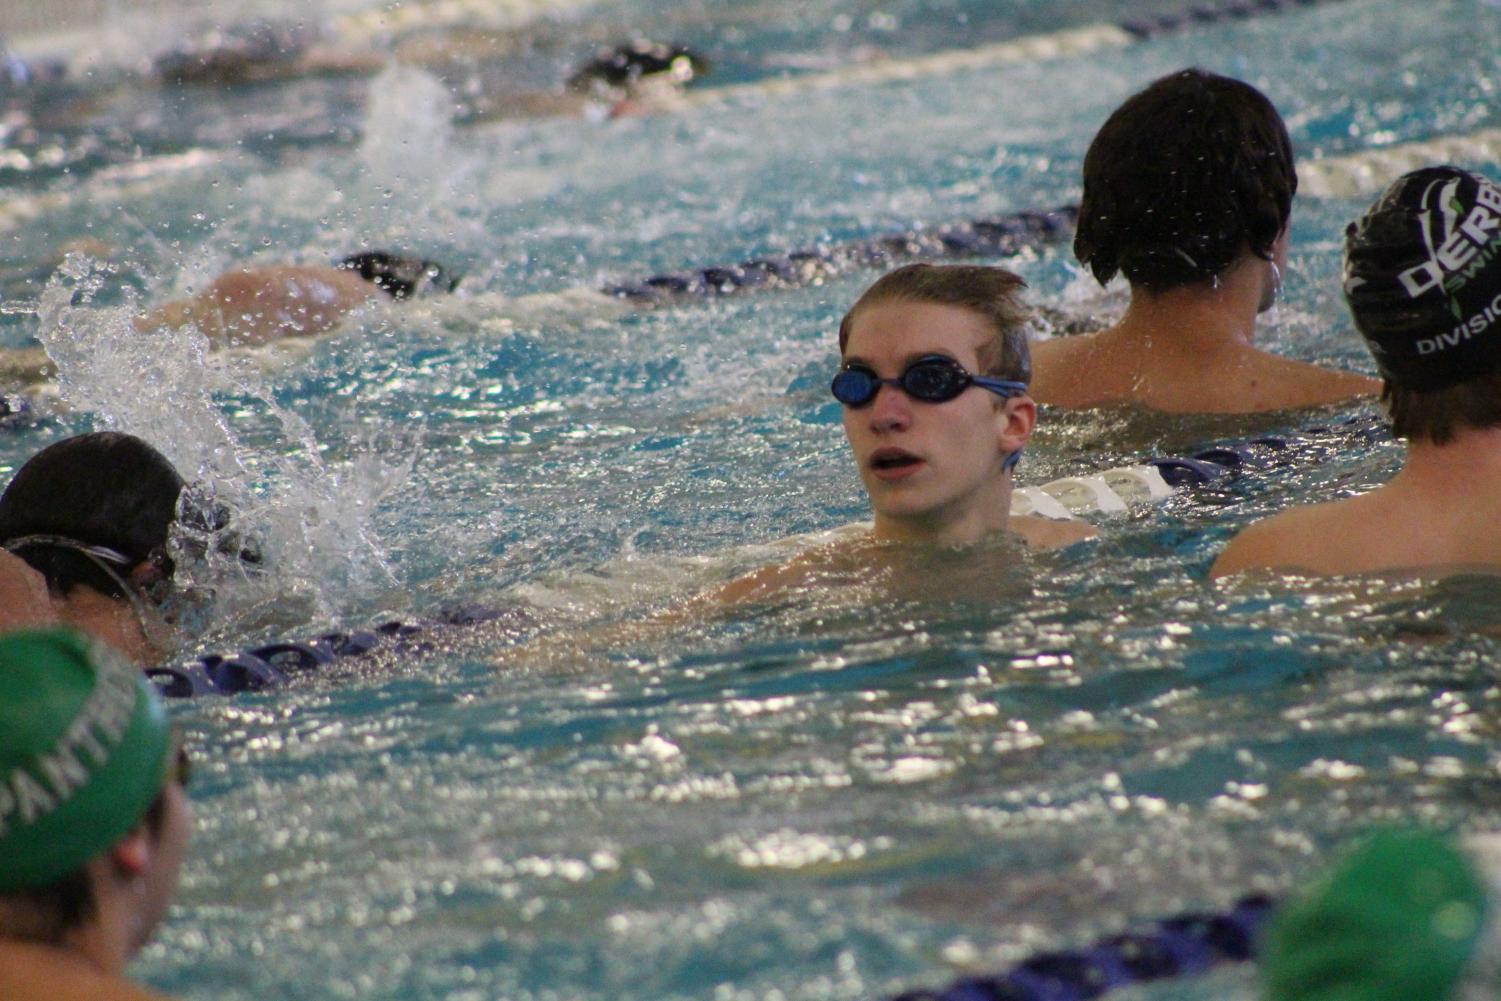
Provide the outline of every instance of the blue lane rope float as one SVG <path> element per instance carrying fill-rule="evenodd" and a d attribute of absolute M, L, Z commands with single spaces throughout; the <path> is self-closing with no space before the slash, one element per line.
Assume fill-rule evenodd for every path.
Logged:
<path fill-rule="evenodd" d="M 1351 440 L 1376 441 L 1390 438 L 1389 426 L 1384 420 L 1367 417 L 1353 417 L 1327 424 L 1309 426 L 1290 436 L 1265 435 L 1241 442 L 1215 445 L 1186 456 L 1154 457 L 1135 464 L 1013 489 L 1011 513 L 1015 515 L 1037 515 L 1060 520 L 1075 520 L 1082 515 L 1121 513 L 1139 505 L 1160 501 L 1183 489 L 1211 485 L 1243 470 L 1271 466 L 1296 446 L 1335 436 Z"/>
<path fill-rule="evenodd" d="M 1117 989 L 1153 981 L 1196 975 L 1225 964 L 1253 960 L 1258 952 L 1261 933 L 1275 907 L 1271 898 L 1255 894 L 1241 899 L 1230 911 L 1219 913 L 1192 913 L 1165 919 L 1146 931 L 1116 935 L 1083 949 L 1040 953 L 998 975 L 962 978 L 936 990 L 921 989 L 902 993 L 890 1001 L 1088 1001 Z"/>

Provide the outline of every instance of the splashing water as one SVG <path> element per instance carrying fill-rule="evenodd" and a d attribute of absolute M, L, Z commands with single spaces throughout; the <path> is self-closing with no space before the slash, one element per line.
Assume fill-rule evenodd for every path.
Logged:
<path fill-rule="evenodd" d="M 355 222 L 365 231 L 382 233 L 384 239 L 405 243 L 430 242 L 452 231 L 458 222 L 448 207 L 473 203 L 474 195 L 465 190 L 473 185 L 474 166 L 453 157 L 453 98 L 441 81 L 417 68 L 393 64 L 372 80 L 368 89 L 364 134 L 358 154 L 364 176 L 361 187 L 353 194 Z"/>
<path fill-rule="evenodd" d="M 405 482 L 415 457 L 415 446 L 351 448 L 338 464 L 326 459 L 317 434 L 302 418 L 276 403 L 251 354 L 211 350 L 208 339 L 193 326 L 143 333 L 134 328 L 138 297 L 127 293 L 123 305 L 96 306 L 115 269 L 72 254 L 47 286 L 40 303 L 38 337 L 58 367 L 60 398 L 71 408 L 93 412 L 100 427 L 134 433 L 160 449 L 202 494 L 232 511 L 232 521 L 214 530 L 254 539 L 268 574 L 247 575 L 230 546 L 207 545 L 207 564 L 188 568 L 184 584 L 211 587 L 221 596 L 208 627 L 227 632 L 243 632 L 273 602 L 282 626 L 291 609 L 316 621 L 335 621 L 395 585 L 384 546 L 371 521 L 380 500 Z M 232 404 L 235 421 L 225 411 Z"/>

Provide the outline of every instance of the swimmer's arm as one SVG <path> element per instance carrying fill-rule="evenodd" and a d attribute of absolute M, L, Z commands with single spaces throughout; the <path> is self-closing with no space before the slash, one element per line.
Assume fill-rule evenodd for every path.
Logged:
<path fill-rule="evenodd" d="M 644 617 L 551 633 L 511 649 L 505 656 L 506 667 L 542 665 L 559 661 L 577 662 L 586 652 L 640 646 L 680 628 L 712 619 L 729 608 L 748 602 L 767 601 L 807 583 L 814 577 L 821 561 L 806 553 L 788 562 L 766 567 L 736 579 L 721 587 L 685 598 Z"/>
<path fill-rule="evenodd" d="M 50 598 L 45 580 L 40 574 L 18 557 L 0 549 L 0 630 L 6 630 L 55 624 L 58 620 Z"/>

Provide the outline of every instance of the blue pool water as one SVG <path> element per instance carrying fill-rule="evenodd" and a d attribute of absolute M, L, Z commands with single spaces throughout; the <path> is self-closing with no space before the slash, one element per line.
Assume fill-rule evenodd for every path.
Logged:
<path fill-rule="evenodd" d="M 1239 525 L 1284 506 L 1359 491 L 1391 475 L 1399 448 L 1345 433 L 1311 438 L 1279 465 L 1129 516 L 1102 519 L 1100 541 L 1012 565 L 1008 551 L 911 558 L 880 579 L 839 581 L 776 605 L 653 631 L 622 632 L 652 610 L 773 557 L 755 545 L 860 519 L 865 504 L 824 387 L 836 359 L 832 327 L 873 273 L 850 273 L 819 285 L 622 314 L 573 305 L 555 293 L 671 270 L 1076 199 L 1081 152 L 1110 108 L 1153 77 L 1190 63 L 1252 80 L 1281 107 L 1305 159 L 1494 125 L 1501 18 L 1484 0 L 1347 0 L 1078 57 L 712 104 L 654 117 L 445 125 L 443 88 L 414 72 L 213 92 L 97 83 L 31 108 L 64 166 L 38 164 L 43 135 L 0 182 L 31 214 L 0 231 L 0 337 L 17 346 L 42 329 L 62 364 L 65 411 L 0 440 L 6 471 L 50 440 L 104 424 L 143 434 L 246 511 L 276 571 L 272 581 L 230 581 L 204 642 L 227 645 L 475 603 L 524 611 L 491 626 L 436 636 L 431 647 L 269 695 L 200 700 L 174 709 L 196 755 L 197 842 L 177 910 L 135 972 L 185 999 L 867 999 L 989 968 L 1184 909 L 1221 907 L 1249 891 L 1283 892 L 1350 832 L 1379 817 L 1498 827 L 1495 582 L 1208 582 L 1207 564 Z M 557 12 L 517 30 L 597 41 L 617 24 L 687 39 L 716 54 L 734 82 L 829 67 L 882 49 L 904 56 L 1119 17 L 1112 3 L 642 3 Z M 381 310 L 296 356 L 200 357 L 191 337 L 146 342 L 122 328 L 121 303 L 177 295 L 243 259 L 322 261 L 370 244 L 408 246 L 467 272 L 454 300 Z M 1054 414 L 1021 468 L 1024 483 L 1374 411 L 1353 409 L 1210 421 Z M 1291 356 L 1368 370 L 1337 296 L 1339 234 L 1363 200 L 1300 199 L 1286 300 L 1261 336 Z M 1012 259 L 1040 300 L 1108 314 L 1121 300 L 1080 279 L 1063 246 Z M 62 277 L 46 293 L 35 263 L 83 235 L 121 248 L 114 274 Z M 1253 997 L 1253 979 L 1244 970 L 1146 992 L 1159 998 Z M 516 72 L 536 87 L 572 53 L 555 40 Z"/>

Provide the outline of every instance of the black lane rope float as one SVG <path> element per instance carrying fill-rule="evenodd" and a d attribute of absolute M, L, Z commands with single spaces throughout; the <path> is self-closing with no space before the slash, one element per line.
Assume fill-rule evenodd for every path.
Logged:
<path fill-rule="evenodd" d="M 1083 949 L 1042 952 L 997 975 L 961 978 L 942 988 L 912 990 L 896 996 L 890 1001 L 1089 1001 L 1116 989 L 1151 982 L 1200 974 L 1223 964 L 1248 961 L 1256 958 L 1261 932 L 1275 907 L 1271 898 L 1255 894 L 1242 899 L 1229 911 L 1218 913 L 1190 913 L 1161 920 L 1148 930 L 1112 936 Z"/>

